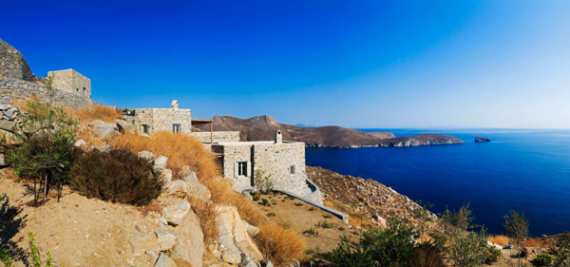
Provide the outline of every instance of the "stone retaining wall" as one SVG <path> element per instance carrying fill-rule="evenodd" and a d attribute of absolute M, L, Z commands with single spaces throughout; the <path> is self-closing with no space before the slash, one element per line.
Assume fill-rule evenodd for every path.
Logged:
<path fill-rule="evenodd" d="M 0 76 L 0 104 L 8 104 L 13 103 L 18 100 L 22 100 L 25 101 L 34 95 L 43 101 L 60 105 L 72 107 L 80 107 L 91 103 L 90 100 L 58 89 L 50 90 L 44 85 L 40 83 L 32 82 L 12 77 Z"/>

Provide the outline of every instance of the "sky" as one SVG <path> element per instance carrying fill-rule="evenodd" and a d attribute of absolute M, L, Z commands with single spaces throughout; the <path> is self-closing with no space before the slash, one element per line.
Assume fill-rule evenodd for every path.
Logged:
<path fill-rule="evenodd" d="M 191 108 L 194 118 L 204 119 L 217 115 L 230 115 L 242 118 L 268 114 L 284 124 L 333 125 L 362 128 L 570 128 L 570 1 L 527 0 L 451 1 L 220 1 L 8 1 L 0 8 L 0 37 L 22 52 L 36 76 L 44 76 L 51 70 L 73 68 L 92 80 L 92 101 L 123 108 L 170 107 L 171 100 L 178 99 L 181 108 Z"/>

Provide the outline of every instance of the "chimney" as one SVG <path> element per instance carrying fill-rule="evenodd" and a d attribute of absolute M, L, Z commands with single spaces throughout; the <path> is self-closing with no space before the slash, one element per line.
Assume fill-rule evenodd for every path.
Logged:
<path fill-rule="evenodd" d="M 178 106 L 178 102 L 177 100 L 173 100 L 171 103 L 171 108 L 174 110 L 178 110 L 179 104 Z"/>
<path fill-rule="evenodd" d="M 280 131 L 281 130 L 277 130 L 275 133 L 275 139 L 274 137 L 275 144 L 281 144 L 282 142 L 282 135 Z"/>

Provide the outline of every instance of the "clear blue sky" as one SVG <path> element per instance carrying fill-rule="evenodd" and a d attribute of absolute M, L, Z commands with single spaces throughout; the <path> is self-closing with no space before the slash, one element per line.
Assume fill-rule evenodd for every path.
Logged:
<path fill-rule="evenodd" d="M 4 1 L 0 10 L 0 37 L 21 51 L 36 75 L 44 77 L 49 70 L 73 68 L 92 79 L 93 101 L 121 107 L 169 107 L 171 99 L 178 99 L 182 108 L 192 108 L 194 117 L 205 118 L 215 115 L 231 115 L 242 117 L 267 114 L 286 124 L 339 125 L 350 127 L 483 127 L 518 128 L 570 128 L 570 1 L 499 1 L 202 1 L 40 1 Z"/>

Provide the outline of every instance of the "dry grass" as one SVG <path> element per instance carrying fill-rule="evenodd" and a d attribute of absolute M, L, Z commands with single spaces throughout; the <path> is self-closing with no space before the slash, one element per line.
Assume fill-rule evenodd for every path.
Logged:
<path fill-rule="evenodd" d="M 94 130 L 85 123 L 81 123 L 77 130 L 77 139 L 80 140 L 84 140 L 88 145 L 93 146 L 99 147 L 107 144 L 107 142 L 98 137 L 93 131 Z"/>
<path fill-rule="evenodd" d="M 489 235 L 491 236 L 487 236 L 487 240 L 493 243 L 497 244 L 501 246 L 505 246 L 509 243 L 509 239 L 507 236 L 503 235 Z"/>
<path fill-rule="evenodd" d="M 151 212 L 156 212 L 162 214 L 163 212 L 163 206 L 155 199 L 148 204 L 149 205 L 141 206 L 137 207 L 137 210 L 141 212 L 145 216 L 146 216 Z"/>
<path fill-rule="evenodd" d="M 200 219 L 200 223 L 204 236 L 204 241 L 206 245 L 212 244 L 217 238 L 218 234 L 218 230 L 215 221 L 215 205 L 211 202 L 205 202 L 200 199 L 194 197 L 190 197 L 189 200 L 193 209 L 193 210 Z"/>
<path fill-rule="evenodd" d="M 543 238 L 530 238 L 523 242 L 523 246 L 528 247 L 535 247 L 548 248 L 550 244 L 547 242 L 549 241 Z"/>
<path fill-rule="evenodd" d="M 116 119 L 120 119 L 122 115 L 120 111 L 113 107 L 106 106 L 98 104 L 91 104 L 80 108 L 76 110 L 67 110 L 71 115 L 78 119 L 82 122 L 90 122 L 96 120 L 101 120 L 107 122 L 114 123 Z"/>
<path fill-rule="evenodd" d="M 277 225 L 267 223 L 260 227 L 260 232 L 256 237 L 257 244 L 264 257 L 270 259 L 277 266 L 282 266 L 290 264 L 292 259 L 297 259 L 302 260 L 304 256 L 305 245 L 302 238 L 296 233 L 290 230 Z"/>

